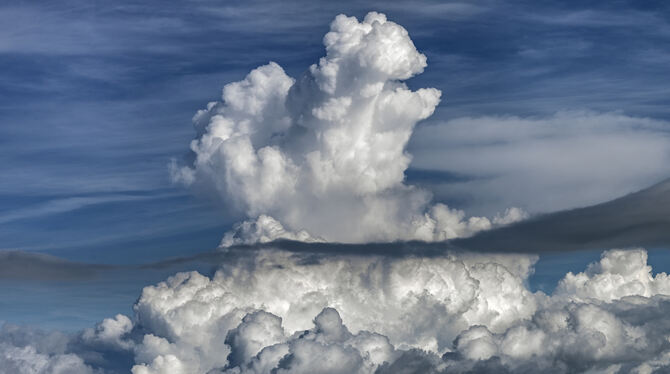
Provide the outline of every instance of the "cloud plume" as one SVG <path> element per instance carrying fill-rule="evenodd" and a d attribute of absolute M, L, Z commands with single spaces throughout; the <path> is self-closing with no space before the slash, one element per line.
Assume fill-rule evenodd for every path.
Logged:
<path fill-rule="evenodd" d="M 423 71 L 427 58 L 417 50 L 403 27 L 386 19 L 386 15 L 370 12 L 361 23 L 355 17 L 337 16 L 323 40 L 327 53 L 297 80 L 287 76 L 281 66 L 271 62 L 252 71 L 244 80 L 226 85 L 223 90 L 223 101 L 211 103 L 195 115 L 194 123 L 198 136 L 190 145 L 195 159 L 192 166 L 171 165 L 173 179 L 213 193 L 250 220 L 240 224 L 223 239 L 222 246 L 283 238 L 292 240 L 355 242 L 413 239 L 431 241 L 466 236 L 496 224 L 483 217 L 466 218 L 464 213 L 441 204 L 430 205 L 431 193 L 403 182 L 411 157 L 405 149 L 416 123 L 430 116 L 439 102 L 441 94 L 436 88 L 424 88 L 412 91 L 402 82 Z M 509 216 L 519 218 L 524 214 L 514 209 Z"/>

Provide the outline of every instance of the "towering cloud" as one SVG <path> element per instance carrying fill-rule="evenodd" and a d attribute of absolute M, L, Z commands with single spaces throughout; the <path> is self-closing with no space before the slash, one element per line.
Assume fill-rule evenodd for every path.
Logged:
<path fill-rule="evenodd" d="M 477 217 L 465 219 L 464 214 L 440 204 L 429 207 L 431 193 L 402 183 L 411 159 L 405 148 L 416 123 L 432 114 L 440 99 L 441 92 L 433 88 L 411 91 L 402 81 L 422 72 L 426 65 L 426 57 L 417 51 L 404 28 L 390 21 L 382 14 L 370 12 L 361 23 L 355 17 L 337 16 L 323 40 L 327 53 L 297 81 L 287 76 L 279 65 L 272 63 L 255 69 L 242 81 L 226 85 L 223 90 L 223 101 L 211 103 L 195 115 L 194 122 L 198 137 L 190 144 L 196 160 L 190 167 L 172 166 L 173 179 L 213 192 L 251 220 L 241 224 L 223 240 L 223 245 L 264 241 L 280 238 L 350 242 L 381 241 L 400 239 L 440 240 L 466 235 L 491 226 L 490 219 Z"/>

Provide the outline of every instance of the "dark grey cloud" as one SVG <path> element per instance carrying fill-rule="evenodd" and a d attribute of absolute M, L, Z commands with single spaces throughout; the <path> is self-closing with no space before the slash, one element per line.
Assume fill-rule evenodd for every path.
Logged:
<path fill-rule="evenodd" d="M 670 179 L 646 189 L 599 205 L 536 216 L 524 221 L 488 231 L 481 232 L 471 237 L 439 242 L 407 241 L 360 243 L 304 242 L 288 240 L 279 240 L 249 245 L 235 245 L 224 250 L 206 251 L 194 255 L 176 257 L 140 265 L 113 266 L 72 262 L 50 255 L 20 251 L 0 251 L 0 279 L 80 280 L 92 277 L 104 270 L 124 268 L 131 269 L 182 269 L 190 263 L 204 263 L 215 267 L 219 264 L 249 257 L 257 250 L 280 250 L 293 252 L 301 263 L 317 262 L 325 256 L 378 256 L 399 257 L 412 256 L 429 257 L 442 256 L 448 252 L 469 251 L 491 253 L 538 253 L 633 247 L 670 247 Z"/>
<path fill-rule="evenodd" d="M 65 260 L 57 257 L 41 253 L 36 253 L 21 251 L 0 251 L 0 279 L 34 280 L 45 281 L 65 281 L 86 280 L 94 277 L 104 270 L 114 269 L 116 267 L 108 265 L 90 264 Z"/>
<path fill-rule="evenodd" d="M 0 251 L 0 279 L 32 280 L 47 281 L 66 281 L 85 280 L 90 279 L 98 275 L 101 271 L 115 268 L 114 266 L 106 265 L 81 263 L 68 261 L 51 255 L 21 251 Z"/>
<path fill-rule="evenodd" d="M 670 180 L 666 180 L 651 187 L 602 204 L 576 209 L 542 215 L 508 226 L 480 233 L 470 238 L 452 240 L 451 244 L 460 248 L 477 251 L 508 252 L 524 252 L 571 251 L 590 249 L 615 248 L 638 246 L 647 247 L 670 247 Z"/>

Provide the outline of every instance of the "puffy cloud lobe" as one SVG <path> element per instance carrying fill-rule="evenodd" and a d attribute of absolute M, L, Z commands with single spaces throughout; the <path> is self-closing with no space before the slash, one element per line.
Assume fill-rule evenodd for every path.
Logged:
<path fill-rule="evenodd" d="M 670 281 L 666 273 L 659 273 L 654 277 L 651 273 L 651 267 L 647 265 L 647 252 L 641 249 L 627 251 L 617 250 L 604 252 L 601 261 L 593 264 L 584 272 L 576 274 L 568 273 L 557 287 L 557 294 L 564 295 L 578 300 L 591 299 L 601 300 L 607 302 L 627 296 L 636 295 L 648 297 L 658 294 L 670 294 Z"/>
<path fill-rule="evenodd" d="M 78 355 L 67 351 L 71 338 L 62 333 L 56 332 L 49 333 L 29 328 L 5 324 L 0 330 L 0 372 L 5 373 L 28 374 L 93 374 L 94 370 Z"/>
<path fill-rule="evenodd" d="M 230 305 L 217 305 L 223 295 L 220 289 L 211 286 L 208 278 L 196 273 L 180 273 L 155 287 L 147 287 L 143 292 L 142 299 L 134 306 L 139 322 L 147 332 L 143 337 L 135 352 L 135 359 L 139 364 L 132 368 L 134 374 L 160 373 L 181 370 L 185 373 L 196 372 L 206 372 L 212 368 L 223 367 L 227 364 L 227 357 L 231 350 L 224 340 L 228 331 L 237 325 L 245 313 Z M 151 305 L 144 301 L 152 299 Z"/>
<path fill-rule="evenodd" d="M 3 372 L 21 374 L 84 374 L 93 373 L 92 369 L 86 365 L 80 357 L 72 354 L 60 354 L 50 355 L 37 352 L 33 346 L 17 347 L 0 344 L 0 368 Z"/>
<path fill-rule="evenodd" d="M 112 318 L 106 318 L 94 328 L 85 329 L 82 334 L 82 339 L 88 344 L 97 344 L 106 346 L 117 347 L 125 350 L 133 348 L 133 342 L 127 338 L 133 327 L 133 323 L 126 315 L 119 314 Z"/>
<path fill-rule="evenodd" d="M 417 347 L 431 351 L 445 350 L 461 330 L 474 323 L 483 323 L 498 331 L 521 316 L 531 317 L 536 303 L 522 283 L 534 261 L 530 256 L 511 256 L 501 261 L 509 266 L 476 255 L 433 259 L 409 258 L 391 260 L 380 257 L 369 258 L 329 257 L 317 263 L 299 265 L 291 254 L 273 251 L 261 251 L 256 255 L 227 263 L 211 279 L 196 273 L 181 273 L 156 286 L 146 287 L 135 308 L 138 319 L 147 333 L 138 349 L 136 373 L 160 372 L 159 368 L 168 357 L 175 357 L 184 365 L 196 367 L 198 372 L 243 362 L 289 336 L 311 328 L 314 316 L 325 308 L 332 307 L 315 319 L 319 334 L 326 340 L 341 341 L 351 334 L 341 326 L 340 315 L 347 321 L 347 326 L 355 331 L 375 332 L 351 339 L 350 348 L 332 347 L 334 354 L 348 355 L 354 348 L 367 350 L 363 356 L 352 354 L 352 361 L 370 368 L 385 361 L 392 350 L 385 344 L 392 342 L 399 347 Z M 320 347 L 314 343 L 301 343 L 289 348 L 295 358 L 293 364 L 300 366 L 302 353 Z M 266 354 L 274 356 L 279 349 L 275 347 Z"/>
<path fill-rule="evenodd" d="M 520 320 L 502 333 L 495 333 L 485 326 L 473 326 L 459 335 L 455 342 L 455 351 L 461 359 L 446 363 L 456 372 L 470 370 L 483 360 L 495 359 L 497 363 L 514 372 L 532 372 L 540 370 L 548 370 L 552 372 L 580 372 L 601 370 L 614 373 L 635 372 L 651 372 L 657 369 L 667 370 L 668 361 L 658 357 L 668 357 L 670 330 L 662 315 L 667 313 L 670 301 L 666 287 L 670 285 L 664 272 L 652 277 L 650 268 L 646 263 L 646 252 L 642 250 L 614 250 L 604 252 L 600 261 L 589 266 L 586 273 L 576 275 L 567 274 L 552 297 L 537 294 L 539 307 L 530 320 Z M 593 293 L 594 285 L 588 282 L 602 282 L 603 292 Z M 613 281 L 622 287 L 618 292 L 607 286 Z"/>
<path fill-rule="evenodd" d="M 156 285 L 146 287 L 134 307 L 134 320 L 119 314 L 73 337 L 4 328 L 0 336 L 0 369 L 8 372 L 52 373 L 130 372 L 134 374 L 253 373 L 339 373 L 594 372 L 651 372 L 670 369 L 670 325 L 666 317 L 670 309 L 670 280 L 664 272 L 653 277 L 644 250 L 609 250 L 583 273 L 566 275 L 553 295 L 529 291 L 526 285 L 537 256 L 459 253 L 438 257 L 325 255 L 258 250 L 228 257 L 211 279 L 196 272 L 179 273 Z M 274 62 L 254 70 L 243 81 L 225 85 L 221 103 L 211 103 L 193 118 L 198 136 L 190 145 L 196 157 L 192 167 L 172 167 L 174 178 L 222 196 L 250 220 L 240 223 L 221 241 L 224 246 L 271 241 L 279 237 L 303 241 L 355 241 L 405 239 L 442 240 L 467 235 L 525 218 L 525 213 L 515 208 L 493 218 L 471 217 L 441 204 L 430 205 L 430 193 L 402 183 L 410 157 L 404 150 L 416 122 L 431 116 L 441 93 L 433 89 L 411 91 L 401 81 L 423 71 L 426 58 L 415 49 L 405 29 L 373 11 L 362 21 L 338 15 L 324 39 L 327 54 L 296 82 Z M 116 357 L 125 367 L 109 365 Z"/>
<path fill-rule="evenodd" d="M 303 229 L 297 232 L 287 231 L 280 222 L 270 216 L 264 215 L 260 215 L 255 221 L 249 220 L 236 224 L 233 229 L 227 232 L 221 241 L 221 247 L 228 247 L 241 244 L 268 243 L 279 238 L 283 239 L 306 242 L 322 242 L 322 239 L 313 237 Z"/>
<path fill-rule="evenodd" d="M 438 349 L 438 344 L 434 338 L 434 326 L 428 322 L 408 324 L 416 316 L 442 310 L 452 319 L 458 317 L 462 326 L 484 322 L 496 327 L 501 326 L 523 314 L 530 315 L 533 305 L 531 295 L 523 285 L 523 278 L 534 261 L 533 257 L 513 256 L 499 262 L 475 255 L 468 257 L 386 259 L 382 257 L 361 258 L 343 257 L 327 258 L 317 263 L 298 265 L 291 254 L 264 251 L 255 256 L 228 263 L 210 279 L 197 273 L 181 273 L 154 287 L 146 287 L 135 308 L 139 318 L 154 331 L 171 338 L 202 337 L 198 330 L 212 331 L 212 322 L 227 324 L 230 318 L 236 321 L 249 310 L 262 309 L 282 317 L 289 333 L 309 328 L 312 319 L 323 307 L 334 306 L 353 329 L 380 332 L 408 345 L 414 345 L 427 349 Z M 512 305 L 505 299 L 525 301 L 525 305 Z M 448 345 L 456 335 L 452 334 L 439 344 Z M 387 316 L 389 321 L 381 321 L 380 316 Z M 520 269 L 512 267 L 511 262 L 516 262 Z M 453 324 L 458 321 L 444 320 Z"/>
<path fill-rule="evenodd" d="M 226 337 L 226 343 L 230 345 L 232 350 L 229 356 L 229 361 L 230 365 L 236 366 L 247 361 L 258 354 L 264 347 L 283 342 L 285 340 L 285 336 L 280 317 L 261 310 L 246 315 L 237 327 L 229 331 Z"/>
<path fill-rule="evenodd" d="M 196 159 L 190 167 L 171 166 L 173 178 L 186 184 L 211 192 L 251 219 L 239 225 L 223 239 L 222 246 L 281 238 L 299 240 L 321 240 L 345 242 L 383 241 L 401 239 L 439 240 L 467 235 L 492 226 L 488 218 L 465 218 L 463 213 L 440 204 L 430 207 L 431 193 L 403 184 L 404 174 L 412 158 L 404 151 L 416 123 L 430 116 L 439 102 L 440 92 L 433 88 L 411 91 L 402 81 L 422 72 L 426 64 L 426 57 L 417 51 L 404 28 L 390 21 L 382 14 L 371 12 L 360 23 L 355 17 L 337 16 L 323 40 L 327 53 L 297 81 L 287 76 L 279 65 L 271 63 L 253 70 L 244 80 L 225 85 L 221 102 L 212 103 L 195 115 L 194 123 L 198 136 L 190 145 Z M 492 224 L 509 222 L 500 219 Z"/>
<path fill-rule="evenodd" d="M 501 334 L 492 333 L 486 327 L 480 326 L 473 327 L 461 334 L 456 341 L 456 350 L 464 360 L 447 363 L 455 367 L 471 367 L 481 360 L 498 359 L 502 365 L 515 372 L 531 372 L 539 370 L 549 370 L 553 372 L 582 372 L 590 370 L 607 368 L 612 372 L 630 372 L 637 368 L 649 366 L 659 354 L 667 352 L 667 329 L 663 332 L 664 336 L 660 339 L 653 326 L 638 323 L 619 310 L 626 301 L 617 301 L 611 304 L 599 305 L 578 303 L 557 305 L 538 311 L 531 321 L 516 325 Z M 650 305 L 657 305 L 660 300 L 668 301 L 666 297 L 645 300 Z"/>
<path fill-rule="evenodd" d="M 393 347 L 386 337 L 376 334 L 363 331 L 353 334 L 344 326 L 338 312 L 331 308 L 324 308 L 316 317 L 313 322 L 314 326 L 309 330 L 298 332 L 280 343 L 265 348 L 245 365 L 228 369 L 225 373 L 255 373 L 259 374 L 268 372 L 291 373 L 372 373 L 379 364 L 392 360 L 396 354 Z M 243 321 L 242 326 L 246 326 Z"/>

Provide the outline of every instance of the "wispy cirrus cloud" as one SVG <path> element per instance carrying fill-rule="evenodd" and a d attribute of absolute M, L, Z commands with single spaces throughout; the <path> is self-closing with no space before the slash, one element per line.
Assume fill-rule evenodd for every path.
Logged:
<path fill-rule="evenodd" d="M 167 197 L 163 195 L 140 196 L 136 195 L 102 195 L 104 196 L 80 197 L 73 197 L 50 200 L 44 203 L 33 206 L 8 211 L 0 212 L 0 224 L 11 222 L 17 220 L 21 220 L 35 218 L 43 218 L 50 215 L 68 212 L 92 205 L 120 202 L 136 201 L 147 199 L 157 199 Z"/>

